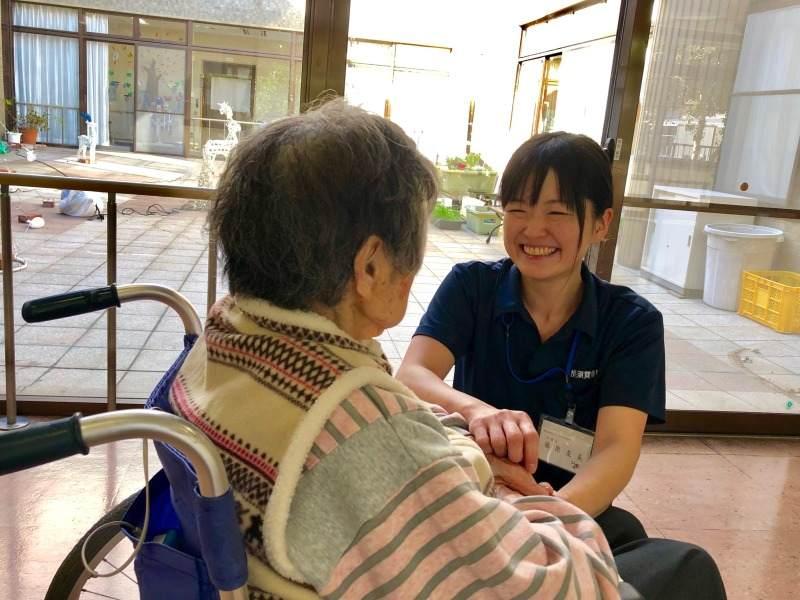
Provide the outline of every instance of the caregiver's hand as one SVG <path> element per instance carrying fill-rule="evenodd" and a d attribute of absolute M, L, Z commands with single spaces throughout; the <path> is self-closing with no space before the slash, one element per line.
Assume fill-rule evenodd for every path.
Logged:
<path fill-rule="evenodd" d="M 497 457 L 506 458 L 512 462 L 521 464 L 530 473 L 534 473 L 537 466 L 539 437 L 528 414 L 522 411 L 498 409 L 481 402 L 461 411 L 475 440 L 487 456 L 491 454 Z"/>

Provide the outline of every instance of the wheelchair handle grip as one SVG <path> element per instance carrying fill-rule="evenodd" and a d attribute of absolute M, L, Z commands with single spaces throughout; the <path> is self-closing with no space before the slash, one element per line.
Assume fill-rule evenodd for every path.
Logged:
<path fill-rule="evenodd" d="M 89 449 L 82 436 L 80 422 L 81 414 L 76 412 L 73 416 L 45 423 L 34 425 L 22 430 L 5 433 L 0 436 L 0 475 L 16 472 L 78 454 L 89 454 Z"/>
<path fill-rule="evenodd" d="M 84 314 L 113 307 L 120 307 L 120 302 L 116 287 L 112 285 L 97 288 L 77 291 L 35 299 L 24 303 L 21 311 L 23 319 L 29 323 L 33 323 L 46 321 Z"/>

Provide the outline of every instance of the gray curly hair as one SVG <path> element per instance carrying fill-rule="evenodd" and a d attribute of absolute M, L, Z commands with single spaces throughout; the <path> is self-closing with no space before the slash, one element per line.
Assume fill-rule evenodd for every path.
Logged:
<path fill-rule="evenodd" d="M 437 194 L 437 179 L 433 164 L 419 153 L 413 141 L 395 124 L 336 98 L 304 114 L 285 118 L 257 130 L 234 149 L 219 184 L 215 202 L 209 216 L 210 232 L 221 243 L 224 268 L 232 292 L 261 298 L 288 309 L 308 309 L 316 303 L 333 307 L 340 301 L 352 276 L 356 253 L 371 234 L 382 238 L 397 270 L 404 274 L 416 272 L 422 264 L 428 218 Z"/>

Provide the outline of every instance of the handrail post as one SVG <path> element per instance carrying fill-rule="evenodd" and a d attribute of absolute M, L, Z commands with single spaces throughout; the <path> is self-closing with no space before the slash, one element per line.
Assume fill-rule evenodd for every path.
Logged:
<path fill-rule="evenodd" d="M 14 321 L 13 294 L 13 255 L 11 233 L 10 186 L 4 183 L 0 188 L 0 236 L 2 240 L 0 251 L 2 258 L 3 305 L 4 330 L 6 405 L 6 417 L 0 417 L 0 430 L 11 430 L 25 427 L 28 423 L 26 419 L 17 417 L 16 395 Z"/>
<path fill-rule="evenodd" d="M 206 305 L 207 313 L 216 301 L 217 271 L 217 243 L 216 239 L 212 233 L 209 233 L 208 256 L 207 296 L 207 303 Z"/>
<path fill-rule="evenodd" d="M 117 370 L 117 318 L 116 307 L 107 308 L 107 411 L 116 410 L 117 398 L 117 386 L 116 382 Z M 107 285 L 117 284 L 117 219 L 116 192 L 108 192 L 106 213 L 107 223 Z"/>

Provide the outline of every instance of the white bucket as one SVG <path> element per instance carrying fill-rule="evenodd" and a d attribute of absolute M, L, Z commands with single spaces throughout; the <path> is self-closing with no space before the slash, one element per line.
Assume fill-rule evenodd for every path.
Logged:
<path fill-rule="evenodd" d="M 784 239 L 782 230 L 764 226 L 744 224 L 710 224 L 705 226 L 704 230 L 707 235 L 707 247 L 703 297 L 703 301 L 710 306 L 734 312 L 738 306 L 742 275 L 743 271 L 770 270 L 779 244 Z"/>

